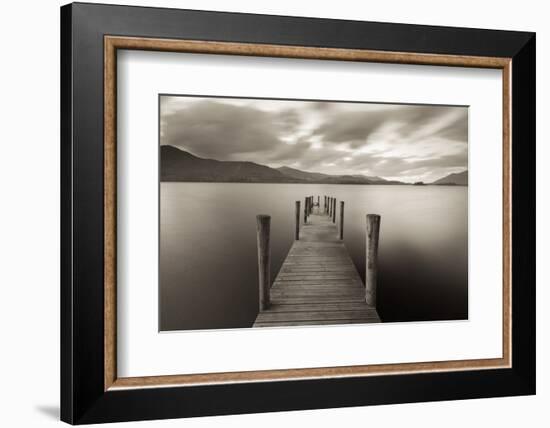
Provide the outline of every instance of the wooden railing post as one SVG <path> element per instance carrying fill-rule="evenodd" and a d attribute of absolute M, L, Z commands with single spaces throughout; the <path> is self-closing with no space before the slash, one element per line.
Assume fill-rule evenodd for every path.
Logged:
<path fill-rule="evenodd" d="M 329 201 L 328 212 L 329 217 L 331 217 L 332 213 L 331 215 L 332 209 L 332 197 L 329 197 Z"/>
<path fill-rule="evenodd" d="M 332 218 L 332 222 L 335 223 L 336 221 L 336 198 L 334 198 L 333 201 L 333 205 Z"/>
<path fill-rule="evenodd" d="M 295 240 L 299 240 L 300 220 L 300 213 L 301 215 L 300 205 L 301 205 L 300 201 L 296 201 L 295 204 Z"/>
<path fill-rule="evenodd" d="M 320 207 L 320 197 L 318 194 L 317 199 L 317 206 Z"/>
<path fill-rule="evenodd" d="M 368 214 L 366 217 L 367 226 L 366 227 L 366 277 L 365 275 L 366 291 L 365 298 L 368 305 L 376 307 L 377 281 L 378 255 L 379 232 L 381 219 L 380 215 L 372 214 Z"/>
<path fill-rule="evenodd" d="M 258 261 L 259 283 L 259 310 L 262 311 L 270 307 L 270 259 L 271 255 L 270 250 L 270 227 L 271 217 L 268 215 L 257 215 L 257 239 Z"/>
<path fill-rule="evenodd" d="M 344 201 L 341 201 L 340 204 L 340 240 L 343 240 L 344 222 Z"/>
<path fill-rule="evenodd" d="M 307 203 L 308 201 L 307 196 L 304 200 L 304 223 L 308 222 L 307 221 L 307 216 L 308 215 L 307 208 Z"/>

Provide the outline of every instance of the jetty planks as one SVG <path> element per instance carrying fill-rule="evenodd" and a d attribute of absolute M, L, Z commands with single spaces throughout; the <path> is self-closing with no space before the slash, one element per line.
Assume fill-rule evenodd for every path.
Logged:
<path fill-rule="evenodd" d="M 375 307 L 367 304 L 365 298 L 365 288 L 344 244 L 332 216 L 326 215 L 318 206 L 307 217 L 307 222 L 301 225 L 299 232 L 299 239 L 294 242 L 270 290 L 270 306 L 259 313 L 253 326 L 260 327 L 377 323 L 380 319 Z"/>

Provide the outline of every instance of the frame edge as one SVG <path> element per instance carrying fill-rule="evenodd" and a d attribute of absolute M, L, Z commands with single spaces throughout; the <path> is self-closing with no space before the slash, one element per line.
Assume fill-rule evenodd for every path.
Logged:
<path fill-rule="evenodd" d="M 535 336 L 534 312 L 525 312 L 534 310 L 534 260 L 523 264 L 524 273 L 513 272 L 513 278 L 522 305 L 512 307 L 514 338 L 520 333 L 528 336 L 521 343 L 513 342 L 513 368 L 485 374 L 480 390 L 467 395 L 465 386 L 477 380 L 480 375 L 475 373 L 427 375 L 424 382 L 434 384 L 412 399 L 406 389 L 415 383 L 416 375 L 400 376 L 406 386 L 396 384 L 397 378 L 385 381 L 396 393 L 383 399 L 370 397 L 370 389 L 355 379 L 333 380 L 329 389 L 326 381 L 297 381 L 290 390 L 277 383 L 258 384 L 250 388 L 240 385 L 231 386 L 231 391 L 222 386 L 152 390 L 98 392 L 104 380 L 97 359 L 91 359 L 82 346 L 75 348 L 75 339 L 80 337 L 79 344 L 93 336 L 92 352 L 100 353 L 96 329 L 101 323 L 93 317 L 94 325 L 82 327 L 87 309 L 97 306 L 95 296 L 88 305 L 79 295 L 82 288 L 72 258 L 80 254 L 75 240 L 83 225 L 72 225 L 77 213 L 73 200 L 79 198 L 78 189 L 83 183 L 72 178 L 78 170 L 78 149 L 90 139 L 73 138 L 73 132 L 80 131 L 81 124 L 72 122 L 73 109 L 81 97 L 88 96 L 96 110 L 97 97 L 92 97 L 79 86 L 87 79 L 73 75 L 73 67 L 95 59 L 97 40 L 91 40 L 98 34 L 112 30 L 116 32 L 135 31 L 139 8 L 79 4 L 62 6 L 61 33 L 61 227 L 61 408 L 62 420 L 69 423 L 105 422 L 274 411 L 461 399 L 511 395 L 526 395 L 535 393 Z M 535 63 L 534 34 L 501 32 L 508 36 L 499 39 L 496 47 L 489 43 L 484 49 L 514 52 L 514 94 L 520 80 L 516 71 L 520 70 L 524 79 L 532 79 L 532 83 L 526 83 L 527 93 L 520 99 L 513 97 L 513 111 L 527 109 L 526 115 L 534 115 L 535 107 Z M 519 220 L 513 215 L 513 224 L 521 220 L 528 223 L 534 221 L 534 188 L 525 189 L 534 179 L 534 152 L 520 154 L 518 171 L 517 160 L 517 139 L 512 153 L 514 173 L 523 172 L 528 176 L 513 186 L 512 200 L 526 203 Z M 525 234 L 518 250 L 513 252 L 513 259 L 534 256 L 534 226 L 519 227 Z M 132 16 L 123 24 L 115 24 L 112 19 L 106 23 L 96 20 L 107 8 L 116 17 L 121 10 L 132 9 Z M 520 135 L 524 151 L 534 150 L 535 135 L 532 128 L 525 136 Z M 91 43 L 91 54 L 82 54 L 78 60 L 72 55 L 83 42 Z M 273 404 L 257 402 L 258 391 L 270 394 L 274 399 Z M 228 33 L 211 31 L 224 40 L 237 39 L 242 32 Z M 267 33 L 255 34 L 249 38 L 284 38 Z M 85 30 L 80 27 L 84 12 L 91 12 Z M 96 76 L 90 71 L 92 90 L 98 90 Z M 523 121 L 524 130 L 534 123 L 534 117 Z M 454 391 L 442 390 L 450 381 L 455 385 Z M 240 401 L 248 396 L 253 404 L 245 406 Z M 181 32 L 194 36 L 197 30 L 192 28 Z M 156 8 L 148 8 L 148 12 L 160 14 Z M 519 124 L 513 119 L 515 136 Z M 298 400 L 290 403 L 287 393 Z M 165 12 L 158 20 L 168 20 Z M 515 195 L 523 190 L 527 192 L 524 196 Z M 219 403 L 213 408 L 210 398 Z M 503 48 L 511 38 L 515 42 Z M 90 121 L 100 122 L 94 115 Z M 317 399 L 310 393 L 317 390 Z M 295 32 L 288 37 L 299 38 Z M 447 48 L 440 45 L 434 51 Z M 83 376 L 93 378 L 89 383 Z M 375 376 L 371 382 L 380 383 Z M 90 138 L 96 138 L 95 129 Z M 233 14 L 225 13 L 229 20 Z M 72 223 L 64 225 L 64 219 Z M 216 16 L 211 12 L 203 15 Z"/>
<path fill-rule="evenodd" d="M 72 222 L 73 218 L 72 205 L 72 189 L 73 185 L 72 170 L 73 166 L 72 153 L 72 136 L 73 132 L 72 119 L 73 86 L 72 69 L 72 51 L 73 47 L 72 38 L 72 5 L 68 4 L 60 8 L 60 121 L 61 140 L 60 145 L 60 164 L 61 168 L 60 177 L 60 228 L 61 232 L 60 245 L 60 273 L 61 281 L 60 322 L 61 326 L 60 345 L 60 420 L 69 423 L 74 423 L 74 408 L 73 323 L 73 285 L 72 256 L 73 252 L 72 241 L 73 235 Z"/>

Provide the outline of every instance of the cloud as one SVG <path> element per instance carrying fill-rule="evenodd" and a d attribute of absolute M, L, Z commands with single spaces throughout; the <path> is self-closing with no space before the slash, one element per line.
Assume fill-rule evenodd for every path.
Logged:
<path fill-rule="evenodd" d="M 430 182 L 450 173 L 463 171 L 467 165 L 467 149 L 453 154 L 448 154 L 422 159 L 393 156 L 388 157 L 368 154 L 364 154 L 352 157 L 348 160 L 339 159 L 335 162 L 347 163 L 349 167 L 366 175 L 379 176 L 391 179 L 414 181 L 423 181 Z"/>
<path fill-rule="evenodd" d="M 161 97 L 161 143 L 177 146 L 198 156 L 224 160 L 247 160 L 275 167 L 287 165 L 310 171 L 332 174 L 363 174 L 410 181 L 427 181 L 468 167 L 468 110 L 464 107 L 323 102 L 185 97 Z"/>
<path fill-rule="evenodd" d="M 250 153 L 267 152 L 275 149 L 283 143 L 279 137 L 279 131 L 282 125 L 273 121 L 273 115 L 252 107 L 231 105 L 209 100 L 204 100 L 162 115 L 161 122 L 161 144 L 173 145 L 184 148 L 201 157 L 211 157 L 220 160 L 232 160 L 239 159 L 239 155 Z M 282 117 L 283 122 L 290 121 L 289 117 Z"/>
<path fill-rule="evenodd" d="M 439 130 L 439 136 L 442 138 L 446 138 L 450 140 L 464 142 L 468 141 L 468 113 L 466 109 L 462 109 L 459 114 L 453 122 L 447 124 L 446 126 Z"/>
<path fill-rule="evenodd" d="M 274 121 L 279 130 L 282 134 L 289 135 L 293 134 L 302 123 L 301 115 L 297 109 L 286 109 L 274 115 Z"/>
<path fill-rule="evenodd" d="M 349 147 L 356 148 L 368 143 L 368 138 L 381 131 L 385 128 L 389 128 L 401 138 L 405 138 L 415 133 L 425 131 L 422 138 L 447 138 L 467 142 L 467 109 L 463 108 L 440 106 L 382 106 L 375 108 L 370 108 L 355 112 L 343 111 L 332 115 L 314 131 L 312 135 L 317 135 L 324 141 L 330 143 L 347 143 Z"/>
<path fill-rule="evenodd" d="M 327 121 L 320 125 L 312 134 L 321 137 L 321 140 L 333 143 L 348 143 L 352 148 L 363 144 L 369 135 L 376 131 L 380 127 L 383 122 L 383 116 L 382 112 L 373 112 L 369 113 L 368 112 L 341 112 L 330 116 Z"/>

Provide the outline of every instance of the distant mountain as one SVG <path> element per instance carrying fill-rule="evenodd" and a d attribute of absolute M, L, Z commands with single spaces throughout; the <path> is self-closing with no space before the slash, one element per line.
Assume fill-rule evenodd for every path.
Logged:
<path fill-rule="evenodd" d="M 300 180 L 312 181 L 319 180 L 323 180 L 330 175 L 320 173 L 308 172 L 285 166 L 276 169 L 285 175 L 285 176 Z"/>
<path fill-rule="evenodd" d="M 335 184 L 383 184 L 387 185 L 396 184 L 407 184 L 402 182 L 386 180 L 379 177 L 359 175 L 338 175 L 336 176 L 328 176 L 324 181 L 324 183 Z"/>
<path fill-rule="evenodd" d="M 317 183 L 358 184 L 387 184 L 392 182 L 390 182 L 379 177 L 373 177 L 362 175 L 334 175 L 312 172 L 308 172 L 285 166 L 276 169 L 288 177 L 300 180 Z"/>
<path fill-rule="evenodd" d="M 432 184 L 439 185 L 455 185 L 468 186 L 468 170 L 462 171 L 464 172 L 450 174 L 433 182 Z"/>
<path fill-rule="evenodd" d="M 197 157 L 188 152 L 170 145 L 164 145 L 160 147 L 161 167 L 161 181 L 202 182 L 234 182 L 275 183 L 306 183 L 329 184 L 405 184 L 397 181 L 390 181 L 377 177 L 371 177 L 360 175 L 332 175 L 303 171 L 285 166 L 276 169 L 252 162 L 232 161 L 221 161 Z"/>
<path fill-rule="evenodd" d="M 280 172 L 269 167 L 251 162 L 227 161 L 221 161 L 210 159 L 206 159 L 195 156 L 190 153 L 168 145 L 163 145 L 161 148 L 161 181 L 220 182 L 287 182 L 291 180 Z"/>

